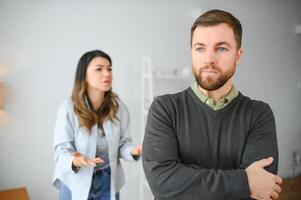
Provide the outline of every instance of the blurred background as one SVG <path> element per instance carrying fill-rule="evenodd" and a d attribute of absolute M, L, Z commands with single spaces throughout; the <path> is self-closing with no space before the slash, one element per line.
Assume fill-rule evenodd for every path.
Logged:
<path fill-rule="evenodd" d="M 243 41 L 244 55 L 235 75 L 234 81 L 236 86 L 243 94 L 269 103 L 275 114 L 280 157 L 279 166 L 279 175 L 286 178 L 300 175 L 301 129 L 301 0 L 252 0 L 248 1 L 230 0 L 167 0 L 163 1 L 129 0 L 113 0 L 109 1 L 99 0 L 0 0 L 0 79 L 4 84 L 4 105 L 0 110 L 0 190 L 26 186 L 31 200 L 57 200 L 58 192 L 52 185 L 52 178 L 54 167 L 52 143 L 54 126 L 57 109 L 60 103 L 71 95 L 76 65 L 81 55 L 89 50 L 100 49 L 108 53 L 113 59 L 113 88 L 127 105 L 131 115 L 131 129 L 134 142 L 141 143 L 143 139 L 143 122 L 144 96 L 152 91 L 154 96 L 162 92 L 172 92 L 190 87 L 191 81 L 187 72 L 191 73 L 190 38 L 190 29 L 194 21 L 201 13 L 214 8 L 227 10 L 239 18 L 243 26 Z M 123 162 L 126 173 L 127 182 L 121 193 L 121 199 L 151 199 L 151 195 L 145 186 L 140 162 L 136 163 Z M 166 91 L 156 91 L 156 87 L 151 88 L 146 84 L 144 66 L 149 66 L 151 73 L 162 78 L 160 88 Z"/>

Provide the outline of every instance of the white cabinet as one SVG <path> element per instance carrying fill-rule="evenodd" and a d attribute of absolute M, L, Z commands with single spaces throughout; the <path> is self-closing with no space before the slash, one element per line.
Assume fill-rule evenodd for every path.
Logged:
<path fill-rule="evenodd" d="M 174 69 L 158 69 L 153 69 L 152 63 L 150 58 L 142 58 L 142 83 L 141 90 L 142 88 L 141 101 L 141 132 L 144 136 L 148 110 L 151 104 L 155 97 L 161 95 L 166 94 L 170 94 L 182 91 L 190 87 L 193 81 L 192 75 L 191 68 Z M 140 199 L 143 200 L 153 199 L 153 197 L 142 169 L 141 171 L 141 185 L 140 192 L 141 196 Z"/>
<path fill-rule="evenodd" d="M 176 93 L 184 90 L 191 86 L 193 82 L 193 78 L 191 69 L 187 67 L 180 69 L 168 69 L 170 70 L 158 69 L 158 68 L 154 70 L 150 58 L 143 58 L 142 61 L 142 91 L 141 102 L 142 108 L 141 108 L 143 116 L 147 114 L 148 109 L 152 102 L 155 97 L 160 95 Z M 144 126 L 141 127 L 144 128 Z"/>

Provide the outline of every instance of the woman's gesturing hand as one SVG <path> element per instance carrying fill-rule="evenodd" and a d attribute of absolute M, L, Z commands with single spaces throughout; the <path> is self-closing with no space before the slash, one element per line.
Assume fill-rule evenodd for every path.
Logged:
<path fill-rule="evenodd" d="M 95 164 L 103 163 L 103 160 L 100 158 L 99 157 L 95 158 L 88 158 L 78 152 L 73 152 L 72 154 L 73 158 L 72 163 L 75 167 L 90 166 L 96 167 L 95 166 L 97 165 Z"/>
<path fill-rule="evenodd" d="M 139 144 L 135 146 L 131 152 L 131 155 L 134 156 L 140 156 L 142 153 L 142 146 L 143 145 Z"/>

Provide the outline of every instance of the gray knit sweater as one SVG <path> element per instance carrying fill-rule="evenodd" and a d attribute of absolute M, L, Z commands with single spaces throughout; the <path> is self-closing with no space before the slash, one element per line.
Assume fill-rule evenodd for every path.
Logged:
<path fill-rule="evenodd" d="M 276 175 L 278 164 L 278 153 L 275 123 L 272 111 L 268 105 L 260 101 L 252 100 L 240 93 L 231 103 L 221 110 L 214 111 L 200 101 L 190 87 L 182 92 L 176 94 L 160 96 L 154 100 L 149 111 L 143 145 L 143 166 L 147 180 L 156 199 L 161 200 L 229 200 L 250 199 L 249 187 L 246 173 L 244 169 L 254 161 L 272 156 L 275 161 L 266 169 Z"/>

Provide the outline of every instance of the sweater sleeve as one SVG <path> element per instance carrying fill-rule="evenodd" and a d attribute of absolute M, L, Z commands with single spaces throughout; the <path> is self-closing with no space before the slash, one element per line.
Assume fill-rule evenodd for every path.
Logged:
<path fill-rule="evenodd" d="M 250 195 L 246 173 L 244 169 L 231 170 L 207 169 L 197 165 L 187 165 L 182 163 L 179 157 L 179 150 L 178 142 L 185 142 L 183 141 L 178 141 L 175 134 L 174 127 L 171 120 L 172 112 L 170 106 L 164 101 L 157 98 L 152 104 L 149 111 L 143 145 L 143 166 L 147 180 L 154 195 L 158 200 L 184 200 L 188 199 L 193 200 L 202 199 L 213 200 L 222 199 L 240 199 L 249 198 Z"/>
<path fill-rule="evenodd" d="M 277 174 L 278 166 L 278 147 L 277 142 L 275 121 L 273 113 L 269 105 L 262 102 L 257 102 L 253 105 L 252 114 L 251 125 L 250 130 L 245 147 L 243 154 L 241 166 L 242 170 L 247 167 L 255 161 L 265 158 L 269 157 L 273 157 L 273 162 L 270 166 L 266 167 L 266 170 L 274 174 Z"/>

